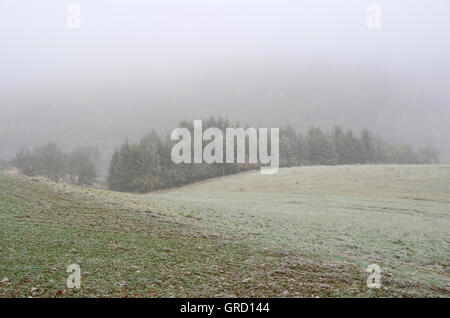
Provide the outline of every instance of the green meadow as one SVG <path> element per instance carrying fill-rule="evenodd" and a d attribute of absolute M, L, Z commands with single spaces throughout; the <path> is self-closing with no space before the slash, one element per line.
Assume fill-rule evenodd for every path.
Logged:
<path fill-rule="evenodd" d="M 362 165 L 357 166 L 319 166 L 286 168 L 273 175 L 261 175 L 259 171 L 214 179 L 181 188 L 147 194 L 130 194 L 50 182 L 37 178 L 30 178 L 4 171 L 0 175 L 0 297 L 298 297 L 450 297 L 450 165 Z M 381 289 L 368 289 L 366 267 L 377 263 L 381 268 Z M 66 267 L 77 263 L 81 269 L 81 289 L 68 289 Z"/>

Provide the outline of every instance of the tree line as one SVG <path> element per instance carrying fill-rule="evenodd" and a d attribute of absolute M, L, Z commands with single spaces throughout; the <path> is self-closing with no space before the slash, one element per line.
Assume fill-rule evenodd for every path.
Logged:
<path fill-rule="evenodd" d="M 99 150 L 95 147 L 89 146 L 81 146 L 70 152 L 65 152 L 61 150 L 59 146 L 55 143 L 50 142 L 42 146 L 33 148 L 32 150 L 26 149 L 22 149 L 17 153 L 12 161 L 13 165 L 21 170 L 25 175 L 33 177 L 36 176 L 46 176 L 50 181 L 59 182 L 65 177 L 69 177 L 71 182 L 78 185 L 92 185 L 97 176 L 96 167 L 95 163 L 100 154 Z"/>
<path fill-rule="evenodd" d="M 430 143 L 417 151 L 410 145 L 395 145 L 387 143 L 380 137 L 365 129 L 358 135 L 354 134 L 352 130 L 336 126 L 332 131 L 326 131 L 314 126 L 309 128 L 305 136 L 298 132 L 291 126 L 287 126 L 280 129 L 279 141 L 280 167 L 288 167 L 306 165 L 380 164 L 423 164 L 439 162 L 439 153 Z M 130 192 L 146 192 L 183 185 L 214 177 L 238 173 L 247 170 L 259 168 L 259 164 L 215 163 L 211 164 L 200 163 L 190 164 L 183 163 L 176 164 L 171 161 L 171 150 L 176 141 L 172 141 L 167 134 L 163 139 L 154 131 L 145 135 L 138 143 L 131 143 L 127 140 L 114 152 L 109 165 L 107 180 L 111 190 Z M 240 127 L 239 123 L 232 125 L 228 119 L 211 117 L 203 122 L 203 130 L 214 126 L 222 131 L 225 139 L 225 129 L 231 127 Z M 177 126 L 186 128 L 193 133 L 193 123 L 185 120 Z"/>

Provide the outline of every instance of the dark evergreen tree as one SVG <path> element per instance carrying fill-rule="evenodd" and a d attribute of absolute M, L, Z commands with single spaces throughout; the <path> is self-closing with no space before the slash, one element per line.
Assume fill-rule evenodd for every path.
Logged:
<path fill-rule="evenodd" d="M 127 140 L 113 154 L 108 172 L 108 183 L 112 190 L 145 192 L 163 188 L 174 187 L 214 177 L 236 173 L 250 169 L 259 168 L 259 164 L 247 164 L 248 156 L 249 142 L 246 138 L 246 163 L 226 163 L 226 129 L 232 127 L 228 119 L 210 117 L 203 121 L 203 130 L 212 127 L 219 128 L 223 135 L 223 163 L 184 163 L 174 164 L 171 159 L 171 149 L 176 142 L 172 141 L 167 134 L 163 141 L 155 131 L 145 135 L 137 144 L 129 144 Z M 323 131 L 317 127 L 311 127 L 304 138 L 288 125 L 280 130 L 280 167 L 289 167 L 308 164 L 319 165 L 378 163 L 402 163 L 435 162 L 438 155 L 434 148 L 430 146 L 422 151 L 419 157 L 410 145 L 396 146 L 388 144 L 378 136 L 373 136 L 367 128 L 362 131 L 360 139 L 354 136 L 351 130 L 344 132 L 343 128 L 336 126 L 331 134 Z M 193 122 L 184 120 L 177 126 L 187 128 L 193 134 Z M 235 142 L 235 160 L 237 157 L 237 146 Z M 193 155 L 193 139 L 190 147 Z M 204 147 L 210 141 L 203 141 Z M 268 147 L 269 154 L 271 150 L 269 142 Z M 234 127 L 240 127 L 238 122 Z"/>
<path fill-rule="evenodd" d="M 362 151 L 361 158 L 362 162 L 360 163 L 372 163 L 374 162 L 375 144 L 374 139 L 372 135 L 368 129 L 363 129 L 361 136 L 361 143 Z"/>
<path fill-rule="evenodd" d="M 333 143 L 336 151 L 337 159 L 337 164 L 344 164 L 348 163 L 349 159 L 348 160 L 349 152 L 348 145 L 344 131 L 341 126 L 336 126 L 333 131 L 332 136 Z"/>
<path fill-rule="evenodd" d="M 337 162 L 337 154 L 332 141 L 331 137 L 323 132 L 320 128 L 316 127 L 311 127 L 308 132 L 308 136 L 307 140 L 308 148 L 309 163 L 314 165 L 335 165 Z"/>
<path fill-rule="evenodd" d="M 280 167 L 291 167 L 297 165 L 299 160 L 299 153 L 297 135 L 294 129 L 290 126 L 286 126 L 280 130 L 279 150 L 280 160 Z"/>
<path fill-rule="evenodd" d="M 297 166 L 306 165 L 308 162 L 308 158 L 309 158 L 307 142 L 306 141 L 304 137 L 299 133 L 297 137 L 297 146 L 296 144 L 297 151 L 297 155 L 296 164 Z"/>
<path fill-rule="evenodd" d="M 120 184 L 119 171 L 118 167 L 120 162 L 120 154 L 119 150 L 116 149 L 113 154 L 110 163 L 108 170 L 107 181 L 110 189 L 112 190 L 121 191 Z"/>
<path fill-rule="evenodd" d="M 344 159 L 345 164 L 358 164 L 363 163 L 362 154 L 362 146 L 360 140 L 354 136 L 352 130 L 348 130 L 345 135 L 344 150 L 345 148 Z"/>

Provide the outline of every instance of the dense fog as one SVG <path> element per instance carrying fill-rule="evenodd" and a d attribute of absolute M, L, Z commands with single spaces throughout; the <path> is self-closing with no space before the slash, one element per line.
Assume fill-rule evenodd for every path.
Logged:
<path fill-rule="evenodd" d="M 430 141 L 442 152 L 441 162 L 450 162 L 450 90 L 450 26 L 448 1 L 376 1 L 381 10 L 381 29 L 370 29 L 366 26 L 368 1 L 200 1 L 75 1 L 81 10 L 80 29 L 72 29 L 66 26 L 68 15 L 65 8 L 73 2 L 59 1 L 43 1 L 3 0 L 0 5 L 0 159 L 9 160 L 21 147 L 34 147 L 52 140 L 67 150 L 87 144 L 99 147 L 106 162 L 114 149 L 126 138 L 136 140 L 153 128 L 163 135 L 174 129 L 179 121 L 204 118 L 214 115 L 261 127 L 279 127 L 290 124 L 300 131 L 312 125 L 328 128 L 339 125 L 357 130 L 368 128 L 388 140 L 418 147 Z"/>

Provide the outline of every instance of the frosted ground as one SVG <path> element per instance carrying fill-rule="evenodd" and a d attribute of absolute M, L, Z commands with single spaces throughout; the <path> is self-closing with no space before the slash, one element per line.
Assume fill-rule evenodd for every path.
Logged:
<path fill-rule="evenodd" d="M 297 297 L 380 297 L 406 297 L 417 296 L 450 297 L 450 165 L 378 166 L 365 166 L 305 167 L 282 169 L 276 175 L 261 175 L 259 171 L 216 179 L 176 189 L 149 194 L 129 194 L 48 182 L 40 178 L 29 178 L 0 170 L 0 297 Z M 67 266 L 74 263 L 81 267 L 82 286 L 79 290 L 66 288 Z M 368 264 L 377 263 L 382 269 L 381 289 L 369 289 L 366 285 Z"/>
<path fill-rule="evenodd" d="M 324 262 L 344 259 L 365 268 L 372 263 L 378 263 L 386 274 L 413 283 L 425 283 L 438 286 L 450 286 L 450 165 L 377 166 L 373 165 L 329 167 L 317 166 L 280 169 L 279 173 L 274 175 L 262 175 L 257 172 L 222 178 L 162 193 L 143 195 L 123 195 L 135 202 L 155 207 L 189 218 L 200 226 L 222 233 L 231 233 L 251 240 L 255 240 L 287 250 L 292 250 Z"/>

